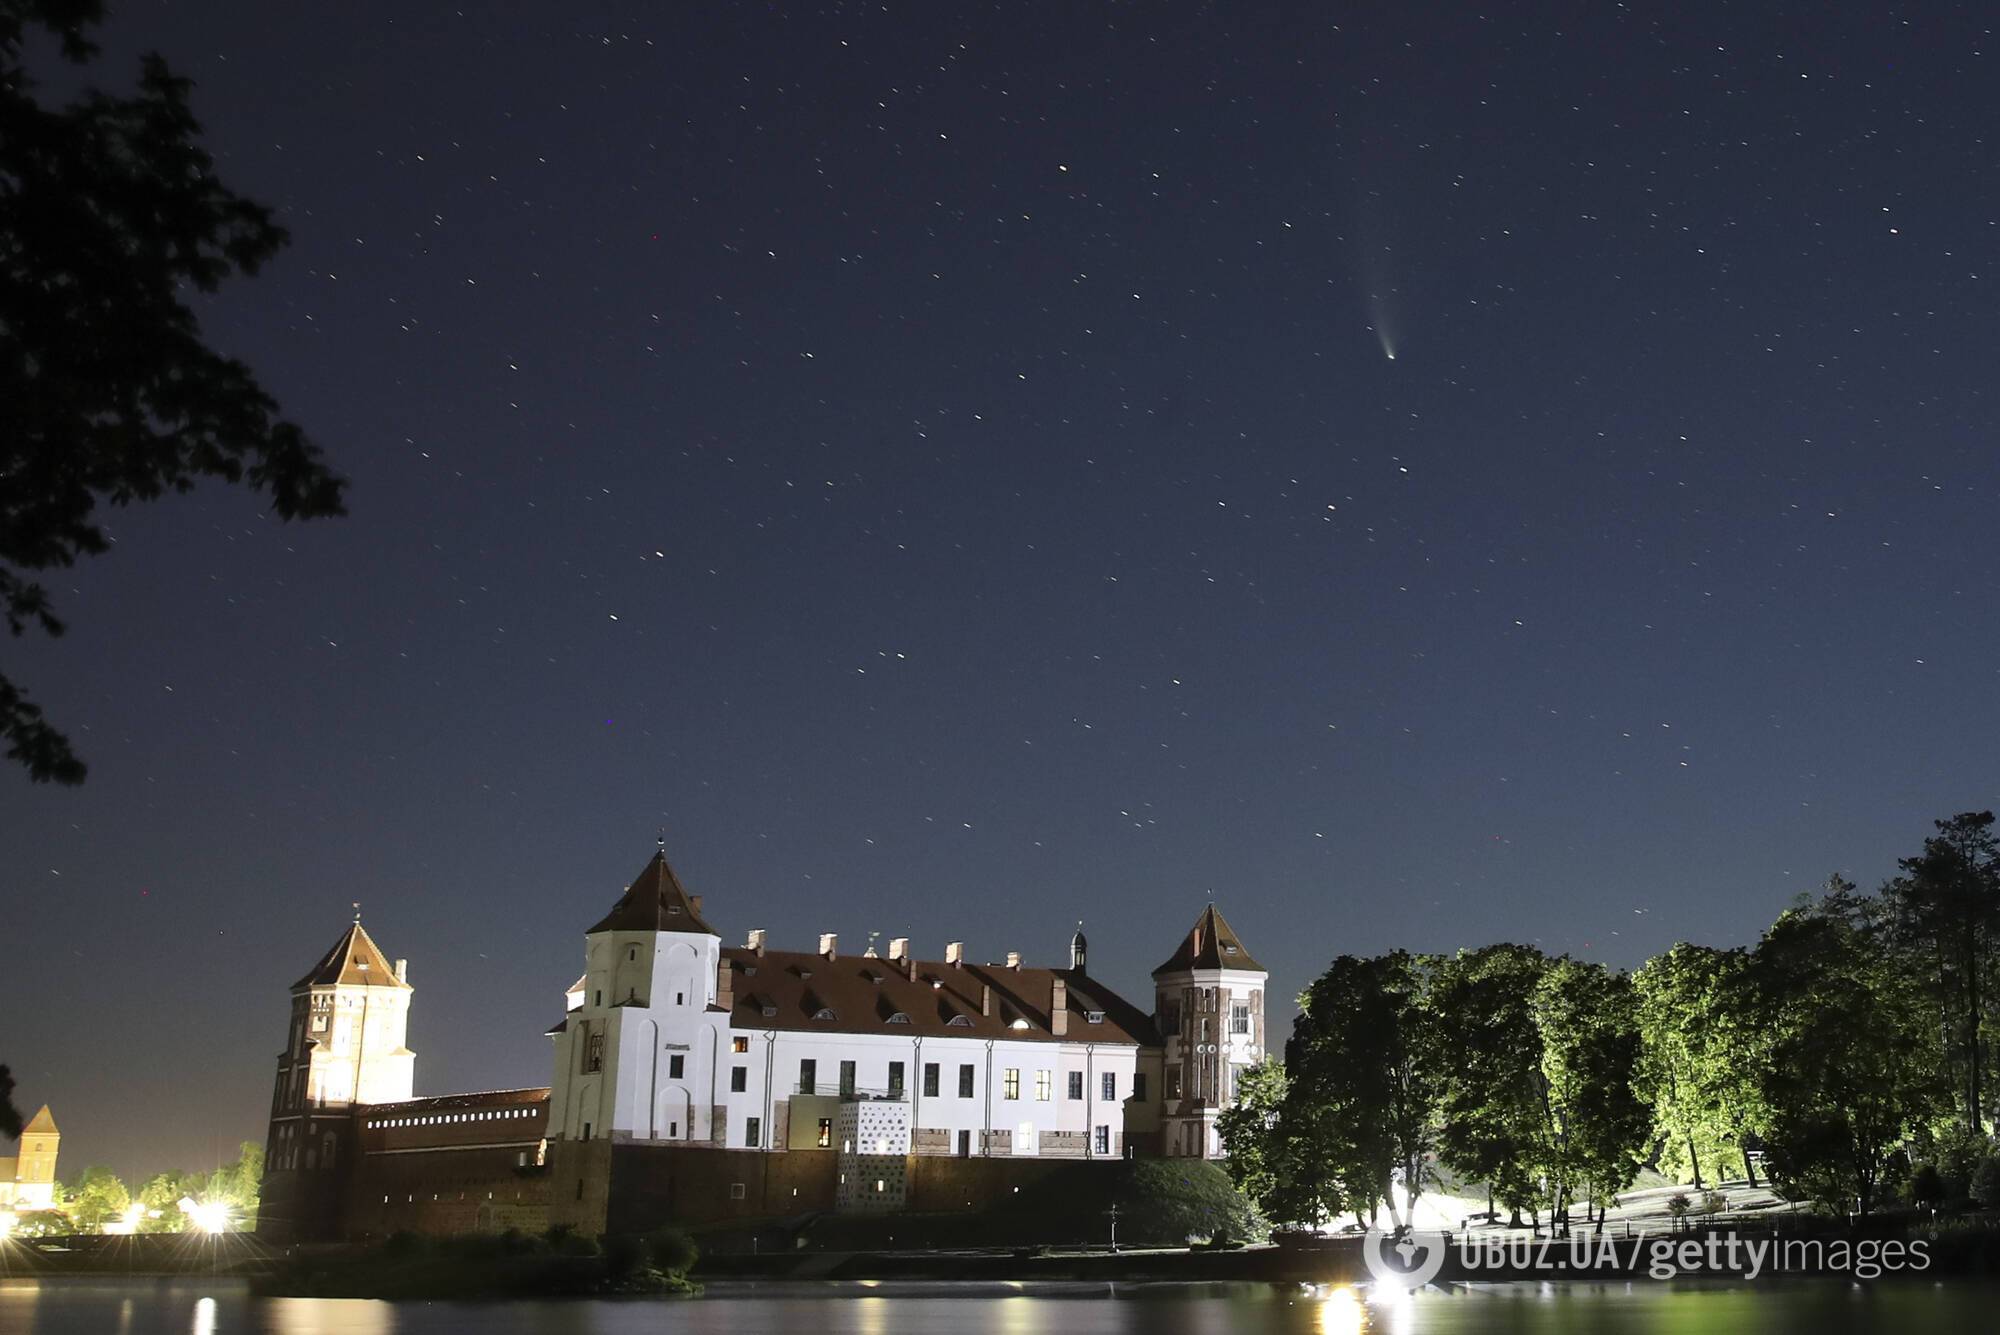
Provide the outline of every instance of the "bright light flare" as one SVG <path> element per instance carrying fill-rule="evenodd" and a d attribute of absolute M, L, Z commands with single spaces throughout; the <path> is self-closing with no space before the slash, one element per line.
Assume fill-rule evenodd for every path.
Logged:
<path fill-rule="evenodd" d="M 179 1200 L 179 1207 L 197 1229 L 210 1234 L 220 1234 L 226 1232 L 228 1227 L 228 1206 L 218 1202 L 197 1202 L 187 1196 Z"/>

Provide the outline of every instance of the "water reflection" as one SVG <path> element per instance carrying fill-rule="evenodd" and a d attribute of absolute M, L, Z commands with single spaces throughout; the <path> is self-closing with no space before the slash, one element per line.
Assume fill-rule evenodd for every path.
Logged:
<path fill-rule="evenodd" d="M 1042 1335 L 1619 1335 L 1718 1335 L 1729 1332 L 1796 1332 L 1805 1335 L 1953 1335 L 1992 1328 L 2000 1286 L 1980 1284 L 1854 1286 L 1478 1285 L 1408 1294 L 1345 1287 L 1137 1284 L 717 1284 L 701 1299 L 669 1302 L 389 1303 L 353 1300 L 254 1300 L 231 1282 L 81 1279 L 0 1282 L 0 1330 L 9 1335 L 99 1335 L 113 1331 L 199 1335 L 661 1335 Z"/>

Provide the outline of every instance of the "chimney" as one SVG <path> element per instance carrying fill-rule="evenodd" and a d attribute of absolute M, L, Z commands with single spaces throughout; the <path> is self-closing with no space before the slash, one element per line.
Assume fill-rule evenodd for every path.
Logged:
<path fill-rule="evenodd" d="M 991 984 L 982 984 L 981 1007 L 981 1014 L 989 1017 L 992 1013 L 993 1000 Z"/>
<path fill-rule="evenodd" d="M 1006 955 L 1006 965 L 1009 969 L 1020 970 L 1022 963 L 1021 954 L 1017 951 L 1009 951 Z"/>
<path fill-rule="evenodd" d="M 820 936 L 818 954 L 831 961 L 837 957 L 837 934 L 827 933 Z"/>
<path fill-rule="evenodd" d="M 719 957 L 716 990 L 716 1004 L 726 1014 L 733 1011 L 733 969 L 730 961 L 725 957 Z"/>
<path fill-rule="evenodd" d="M 945 950 L 945 962 L 954 967 L 962 966 L 964 946 L 963 942 L 955 941 L 947 943 Z"/>
<path fill-rule="evenodd" d="M 757 956 L 762 957 L 765 952 L 766 933 L 765 929 L 753 929 L 748 932 L 746 948 L 754 952 Z"/>
<path fill-rule="evenodd" d="M 908 956 L 909 937 L 891 938 L 889 943 L 888 958 L 892 961 L 905 960 Z"/>
<path fill-rule="evenodd" d="M 407 984 L 407 959 L 398 959 L 395 963 L 395 975 L 398 982 Z"/>
<path fill-rule="evenodd" d="M 1069 1013 L 1068 1011 L 1066 983 L 1060 976 L 1052 980 L 1050 1016 L 1050 1031 L 1053 1036 L 1062 1037 L 1067 1034 Z"/>

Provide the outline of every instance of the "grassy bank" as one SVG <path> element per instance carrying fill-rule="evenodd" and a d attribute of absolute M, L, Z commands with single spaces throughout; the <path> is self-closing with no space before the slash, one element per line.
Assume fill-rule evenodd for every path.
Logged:
<path fill-rule="evenodd" d="M 513 1234 L 432 1240 L 405 1234 L 372 1249 L 331 1253 L 301 1253 L 280 1262 L 270 1274 L 252 1278 L 250 1291 L 261 1296 L 471 1300 L 546 1297 L 681 1295 L 700 1291 L 686 1276 L 697 1260 L 694 1245 L 678 1231 L 663 1230 L 643 1238 L 611 1238 L 602 1243 L 561 1234 L 542 1237 Z"/>

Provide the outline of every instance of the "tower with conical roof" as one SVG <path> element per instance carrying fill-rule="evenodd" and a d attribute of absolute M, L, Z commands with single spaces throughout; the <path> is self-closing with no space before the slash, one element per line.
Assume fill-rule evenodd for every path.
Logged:
<path fill-rule="evenodd" d="M 698 1024 L 718 1004 L 727 1011 L 720 939 L 703 918 L 700 897 L 688 893 L 660 847 L 612 908 L 585 931 L 585 973 L 570 993 L 571 1006 L 557 1030 L 549 1129 L 552 1141 L 705 1141 L 718 1132 L 714 1107 L 699 1077 L 715 1059 L 694 1041 Z"/>
<path fill-rule="evenodd" d="M 345 1155 L 353 1105 L 400 1101 L 412 1097 L 415 1057 L 406 1042 L 411 992 L 404 961 L 392 964 L 361 925 L 359 913 L 317 963 L 291 986 L 291 1014 L 285 1050 L 278 1056 L 267 1146 L 267 1171 L 282 1182 L 281 1174 L 331 1175 Z"/>
<path fill-rule="evenodd" d="M 49 1107 L 45 1104 L 25 1125 L 19 1138 L 16 1157 L 0 1159 L 0 1209 L 18 1213 L 48 1209 L 52 1207 L 60 1134 Z"/>
<path fill-rule="evenodd" d="M 1156 994 L 1155 1020 L 1164 1044 L 1162 1126 L 1163 1152 L 1170 1156 L 1214 1158 L 1224 1152 L 1215 1129 L 1216 1116 L 1233 1102 L 1242 1070 L 1263 1060 L 1265 1053 L 1264 997 L 1268 975 L 1212 903 L 1207 906 L 1172 957 L 1153 972 Z"/>

